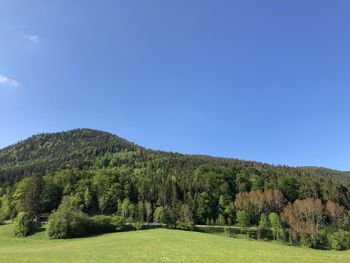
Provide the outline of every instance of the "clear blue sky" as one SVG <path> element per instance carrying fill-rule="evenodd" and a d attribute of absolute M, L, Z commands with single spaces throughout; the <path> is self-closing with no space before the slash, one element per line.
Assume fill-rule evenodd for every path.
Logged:
<path fill-rule="evenodd" d="M 350 0 L 299 0 L 287 1 L 273 0 L 209 1 L 201 0 L 155 1 L 151 0 L 127 1 L 0 0 L 0 148 L 37 133 L 66 130 L 81 127 L 105 130 L 150 148 L 188 153 L 197 153 L 262 161 L 275 164 L 322 166 L 350 171 Z"/>

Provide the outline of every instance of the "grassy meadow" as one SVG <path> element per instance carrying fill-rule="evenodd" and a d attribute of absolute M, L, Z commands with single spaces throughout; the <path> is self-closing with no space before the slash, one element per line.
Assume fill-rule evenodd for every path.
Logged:
<path fill-rule="evenodd" d="M 38 263 L 45 262 L 65 263 L 122 262 L 229 262 L 297 262 L 334 263 L 339 262 L 343 263 L 350 262 L 350 251 L 339 252 L 335 251 L 324 251 L 305 248 L 288 246 L 269 242 L 233 238 L 217 235 L 194 232 L 188 232 L 176 230 L 159 229 L 114 233 L 91 237 L 61 240 L 48 240 L 43 231 L 25 238 L 17 238 L 12 236 L 12 225 L 2 225 L 0 229 L 0 263 L 10 263 L 29 262 Z"/>

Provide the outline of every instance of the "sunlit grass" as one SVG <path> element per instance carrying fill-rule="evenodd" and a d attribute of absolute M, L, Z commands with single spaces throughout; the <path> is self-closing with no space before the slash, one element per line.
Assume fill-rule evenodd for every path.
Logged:
<path fill-rule="evenodd" d="M 24 238 L 17 238 L 12 236 L 11 225 L 0 226 L 0 262 L 30 262 L 36 263 L 45 262 L 72 262 L 76 263 L 85 262 L 91 263 L 96 262 L 220 262 L 308 262 L 323 263 L 350 262 L 350 251 L 339 252 L 335 251 L 325 251 L 289 246 L 261 241 L 253 241 L 245 239 L 239 239 L 216 235 L 193 232 L 188 232 L 175 230 L 159 229 L 126 232 L 107 234 L 93 237 L 61 240 L 48 240 L 43 232 Z"/>

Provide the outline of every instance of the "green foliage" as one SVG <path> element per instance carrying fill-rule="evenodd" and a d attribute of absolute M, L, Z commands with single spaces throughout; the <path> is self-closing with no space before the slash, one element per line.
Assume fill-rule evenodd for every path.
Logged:
<path fill-rule="evenodd" d="M 239 227 L 219 226 L 200 226 L 196 225 L 194 230 L 200 232 L 208 233 L 213 234 L 224 234 L 225 236 L 236 237 L 242 237 L 246 238 L 247 237 L 253 239 L 257 239 L 258 235 L 258 231 L 256 228 L 252 227 L 251 228 L 245 227 Z"/>
<path fill-rule="evenodd" d="M 301 238 L 300 243 L 305 246 L 312 248 L 330 248 L 332 247 L 331 243 L 329 239 L 329 234 L 328 232 L 328 237 L 326 231 L 322 230 L 321 230 L 317 233 L 313 234 L 305 233 L 301 234 Z"/>
<path fill-rule="evenodd" d="M 122 231 L 124 228 L 124 224 L 123 220 L 119 217 L 115 216 L 97 215 L 89 218 L 89 222 L 87 223 L 91 226 L 89 226 L 89 232 L 95 234 L 99 234 L 118 231 Z"/>
<path fill-rule="evenodd" d="M 153 218 L 154 218 L 154 222 L 157 223 L 166 223 L 166 216 L 165 211 L 163 207 L 157 207 L 155 210 Z"/>
<path fill-rule="evenodd" d="M 46 232 L 48 237 L 54 239 L 59 239 L 71 237 L 78 237 L 85 236 L 93 234 L 99 234 L 109 232 L 121 231 L 124 230 L 124 221 L 121 217 L 115 216 L 97 215 L 91 217 L 81 211 L 75 209 L 70 202 L 69 198 L 65 198 L 62 202 L 59 207 L 55 212 L 50 215 L 47 225 Z"/>
<path fill-rule="evenodd" d="M 185 230 L 194 230 L 195 226 L 194 226 L 193 222 L 188 222 L 176 221 L 176 229 Z"/>
<path fill-rule="evenodd" d="M 121 184 L 118 181 L 117 177 L 118 175 L 115 170 L 106 169 L 104 170 L 97 170 L 94 175 L 92 179 L 92 187 L 95 192 L 97 196 L 100 213 L 105 213 L 110 214 L 115 212 L 117 207 L 118 200 L 123 198 L 122 194 L 123 188 Z M 90 197 L 87 195 L 85 202 L 89 202 Z"/>
<path fill-rule="evenodd" d="M 13 228 L 14 235 L 18 237 L 24 237 L 28 235 L 33 231 L 34 227 L 33 219 L 32 218 L 28 213 L 24 212 L 20 212 L 14 221 Z"/>
<path fill-rule="evenodd" d="M 267 215 L 263 213 L 264 214 L 261 214 L 258 227 L 258 238 L 261 239 L 269 239 L 271 235 L 271 227 L 268 216 Z"/>
<path fill-rule="evenodd" d="M 269 216 L 269 220 L 274 239 L 277 240 L 285 240 L 285 235 L 284 230 L 280 217 L 275 213 L 270 213 Z"/>
<path fill-rule="evenodd" d="M 236 215 L 237 217 L 237 219 L 236 219 L 239 226 L 243 227 L 247 227 L 250 226 L 250 219 L 248 214 L 244 211 L 238 211 Z"/>
<path fill-rule="evenodd" d="M 218 225 L 222 226 L 226 225 L 225 218 L 222 214 L 219 214 L 217 220 L 216 221 L 216 225 Z"/>
<path fill-rule="evenodd" d="M 71 215 L 66 211 L 67 212 L 61 211 L 56 211 L 50 215 L 49 219 L 47 224 L 46 231 L 48 237 L 54 239 L 58 239 L 65 238 L 69 236 L 69 221 L 71 217 Z"/>
<path fill-rule="evenodd" d="M 195 195 L 196 218 L 197 218 L 200 223 L 204 223 L 205 220 L 208 219 L 210 220 L 213 213 L 212 212 L 212 208 L 214 207 L 212 197 L 205 191 Z"/>
<path fill-rule="evenodd" d="M 313 244 L 323 242 L 317 233 L 327 224 L 331 224 L 333 231 L 348 227 L 349 221 L 346 214 L 350 206 L 350 176 L 346 173 L 326 169 L 309 167 L 295 168 L 243 161 L 235 159 L 216 158 L 148 150 L 108 133 L 84 129 L 60 133 L 37 135 L 17 144 L 0 150 L 0 219 L 8 219 L 22 211 L 37 217 L 44 213 L 49 213 L 56 210 L 50 219 L 49 225 L 54 237 L 62 237 L 86 235 L 94 232 L 89 226 L 95 224 L 102 229 L 110 225 L 108 218 L 101 217 L 94 219 L 91 215 L 102 214 L 108 216 L 118 214 L 123 222 L 157 222 L 170 224 L 175 228 L 177 224 L 183 228 L 194 224 L 221 225 L 232 225 L 237 217 L 237 223 L 242 226 L 259 225 L 259 237 L 268 238 L 271 230 L 275 239 L 284 239 L 283 225 L 277 216 L 287 207 L 288 202 L 297 201 L 301 198 L 317 198 L 321 205 L 320 219 L 314 231 L 302 236 L 294 230 L 307 222 L 315 222 L 299 217 L 293 217 L 291 222 L 284 221 L 287 227 L 293 228 L 297 240 L 301 239 Z M 261 214 L 275 212 L 270 232 L 266 226 L 266 215 L 263 219 Z M 62 201 L 69 203 L 69 211 L 57 207 Z M 329 202 L 328 209 L 323 210 L 323 205 Z M 243 197 L 237 202 L 237 196 Z"/>
<path fill-rule="evenodd" d="M 4 195 L 4 196 L 0 198 L 0 221 L 6 220 L 11 218 L 11 217 L 13 213 L 13 208 L 10 199 L 8 195 Z"/>
<path fill-rule="evenodd" d="M 136 208 L 134 209 L 136 209 L 135 216 L 135 220 L 139 222 L 144 222 L 145 212 L 145 207 L 143 202 L 141 201 L 139 201 Z"/>
<path fill-rule="evenodd" d="M 35 196 L 35 200 L 36 202 L 39 197 L 39 207 L 37 208 L 38 212 L 50 212 L 58 207 L 59 203 L 60 204 L 62 192 L 62 188 L 54 181 L 54 177 L 50 176 L 44 176 L 41 183 L 42 183 L 40 191 L 36 197 Z"/>
<path fill-rule="evenodd" d="M 293 201 L 297 199 L 298 197 L 298 191 L 300 183 L 301 182 L 298 182 L 297 178 L 289 176 L 285 176 L 287 177 L 280 177 L 278 181 L 278 189 L 282 191 L 283 195 L 290 201 Z"/>
<path fill-rule="evenodd" d="M 94 234 L 99 234 L 124 230 L 125 223 L 120 217 L 114 216 L 98 215 L 90 217 L 83 213 L 79 211 L 73 211 L 64 207 L 60 207 L 59 209 L 50 216 L 48 221 L 46 230 L 47 232 L 47 236 L 52 239 L 59 239 L 71 237 L 80 237 L 89 235 Z"/>
<path fill-rule="evenodd" d="M 144 229 L 144 223 L 139 221 L 137 222 L 136 222 L 132 224 L 133 228 L 137 230 L 141 230 Z"/>
<path fill-rule="evenodd" d="M 135 204 L 131 203 L 132 202 L 128 199 L 124 199 L 120 206 L 120 213 L 122 218 L 127 222 L 132 223 L 135 218 L 136 213 Z"/>
<path fill-rule="evenodd" d="M 339 231 L 339 232 L 330 233 L 328 237 L 329 243 L 331 248 L 337 250 L 342 250 L 349 249 L 350 247 L 350 232 L 343 231 Z"/>
<path fill-rule="evenodd" d="M 74 232 L 79 232 L 79 229 L 84 221 L 84 214 L 80 211 L 76 211 L 70 202 L 69 198 L 65 198 L 62 202 L 57 211 L 53 212 L 50 216 L 47 223 L 46 232 L 48 237 L 54 239 L 59 239 L 74 236 Z"/>
<path fill-rule="evenodd" d="M 17 184 L 15 192 L 13 196 L 16 204 L 16 208 L 17 212 L 25 212 L 31 215 L 38 215 L 40 208 L 40 203 L 39 201 L 41 196 L 43 184 L 42 178 L 38 176 L 32 176 L 25 178 Z"/>
<path fill-rule="evenodd" d="M 68 167 L 81 169 L 92 165 L 97 156 L 101 156 L 108 153 L 116 153 L 127 150 L 132 151 L 142 148 L 123 139 L 105 132 L 87 129 L 77 129 L 72 131 L 37 135 L 31 137 L 26 140 L 6 148 L 0 151 L 0 166 L 9 170 L 3 173 L 1 177 L 12 183 L 19 181 L 27 174 L 37 173 L 43 175 L 47 172 L 54 172 Z"/>

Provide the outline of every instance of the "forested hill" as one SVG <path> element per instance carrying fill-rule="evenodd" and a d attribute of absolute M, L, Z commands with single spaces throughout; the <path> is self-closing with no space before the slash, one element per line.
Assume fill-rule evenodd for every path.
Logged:
<path fill-rule="evenodd" d="M 102 166 L 108 166 L 113 154 L 120 153 L 137 153 L 138 159 L 141 157 L 142 161 L 147 162 L 151 159 L 166 160 L 167 164 L 167 169 L 179 172 L 181 170 L 193 170 L 200 165 L 207 164 L 216 166 L 220 166 L 242 168 L 253 168 L 262 171 L 267 169 L 277 173 L 285 173 L 293 175 L 303 175 L 328 178 L 333 178 L 345 182 L 350 182 L 350 174 L 330 169 L 315 167 L 304 167 L 294 168 L 286 166 L 277 166 L 256 162 L 225 158 L 219 158 L 201 155 L 186 155 L 157 151 L 148 150 L 110 133 L 96 130 L 86 129 L 76 129 L 71 131 L 52 133 L 46 133 L 35 135 L 25 140 L 0 150 L 0 183 L 14 183 L 25 176 L 36 174 L 43 175 L 48 172 L 56 171 L 67 168 L 75 168 L 83 170 L 87 170 L 96 165 L 96 160 L 100 159 L 100 161 L 105 162 Z"/>
<path fill-rule="evenodd" d="M 236 159 L 222 158 L 198 155 L 186 155 L 157 151 L 148 150 L 117 136 L 107 132 L 89 129 L 76 129 L 71 131 L 52 133 L 46 133 L 35 135 L 27 139 L 0 150 L 0 183 L 5 184 L 11 184 L 16 182 L 28 175 L 38 174 L 41 175 L 67 168 L 76 168 L 82 170 L 90 169 L 96 165 L 96 160 L 100 159 L 100 161 L 105 162 L 102 166 L 108 166 L 113 154 L 120 153 L 137 153 L 138 158 L 147 163 L 151 159 L 166 160 L 167 164 L 167 169 L 179 172 L 185 172 L 182 170 L 188 170 L 192 171 L 201 165 L 207 164 L 216 166 L 220 166 L 240 168 L 252 168 L 262 171 L 267 169 L 277 173 L 287 174 L 299 176 L 303 175 L 327 178 L 333 178 L 346 183 L 350 182 L 350 174 L 348 173 L 324 168 L 314 167 L 304 167 L 294 168 L 286 166 L 277 166 L 251 161 L 245 161 Z"/>
<path fill-rule="evenodd" d="M 30 162 L 40 160 L 48 160 L 56 158 L 72 159 L 83 156 L 89 158 L 92 156 L 97 156 L 102 155 L 107 152 L 133 151 L 140 147 L 117 136 L 109 133 L 96 130 L 84 129 L 77 129 L 65 132 L 51 133 L 46 133 L 35 135 L 25 140 L 0 150 L 0 165 L 12 165 L 20 163 Z"/>
<path fill-rule="evenodd" d="M 44 175 L 46 172 L 55 171 L 65 168 L 73 168 L 86 169 L 90 167 L 98 156 L 102 156 L 108 153 L 114 153 L 126 151 L 133 151 L 140 150 L 143 148 L 109 133 L 96 130 L 86 129 L 76 129 L 66 132 L 50 133 L 46 133 L 35 135 L 27 139 L 0 150 L 0 180 L 15 182 L 27 175 L 38 174 Z"/>
<path fill-rule="evenodd" d="M 230 225 L 238 223 L 245 226 L 258 224 L 267 214 L 276 213 L 284 220 L 285 225 L 296 231 L 296 240 L 307 235 L 317 235 L 321 226 L 326 227 L 330 224 L 334 227 L 342 228 L 346 222 L 350 222 L 345 215 L 350 208 L 350 176 L 346 173 L 323 168 L 277 166 L 256 162 L 234 159 L 156 151 L 144 148 L 109 133 L 86 129 L 79 129 L 66 132 L 36 135 L 16 144 L 0 150 L 0 221 L 15 217 L 24 212 L 35 217 L 49 213 L 61 207 L 91 215 L 101 214 L 121 216 L 126 222 L 166 222 L 170 224 L 177 222 L 189 224 L 211 224 Z M 306 221 L 300 221 L 304 213 L 301 207 L 307 209 L 318 209 L 319 215 L 322 220 L 310 228 Z M 312 229 L 312 233 L 299 231 L 301 226 L 294 223 L 298 222 L 307 229 Z M 294 214 L 301 211 L 302 215 Z"/>

